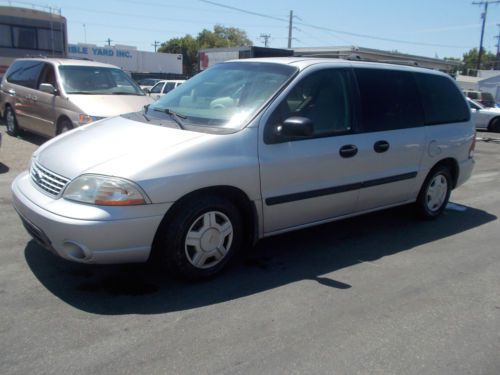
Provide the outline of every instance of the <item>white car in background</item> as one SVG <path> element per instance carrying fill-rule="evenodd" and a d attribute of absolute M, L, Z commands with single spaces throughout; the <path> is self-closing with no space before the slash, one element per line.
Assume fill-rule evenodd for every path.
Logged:
<path fill-rule="evenodd" d="M 467 101 L 470 107 L 472 114 L 472 119 L 477 129 L 484 129 L 493 132 L 500 132 L 500 108 L 486 108 L 481 104 L 467 97 Z"/>
<path fill-rule="evenodd" d="M 166 94 L 180 85 L 186 81 L 184 80 L 161 80 L 152 87 L 149 92 L 150 96 L 155 100 L 157 100 L 162 96 Z"/>

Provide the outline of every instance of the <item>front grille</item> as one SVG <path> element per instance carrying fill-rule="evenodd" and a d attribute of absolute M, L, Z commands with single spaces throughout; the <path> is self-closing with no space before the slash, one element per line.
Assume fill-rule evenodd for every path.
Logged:
<path fill-rule="evenodd" d="M 56 174 L 50 171 L 43 167 L 39 164 L 37 162 L 33 161 L 31 166 L 30 173 L 31 178 L 35 185 L 50 196 L 57 197 L 61 192 L 69 181 L 69 179 Z"/>

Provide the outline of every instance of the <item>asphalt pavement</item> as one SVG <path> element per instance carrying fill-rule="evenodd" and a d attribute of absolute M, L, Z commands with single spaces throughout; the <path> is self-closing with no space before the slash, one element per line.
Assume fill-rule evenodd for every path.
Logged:
<path fill-rule="evenodd" d="M 27 167 L 31 153 L 45 140 L 38 137 L 14 138 L 5 134 L 5 126 L 0 125 L 3 141 L 0 151 L 0 374 L 387 374 L 500 374 L 500 134 L 478 133 L 475 170 L 471 179 L 453 193 L 449 207 L 438 220 L 430 222 L 417 220 L 407 206 L 270 238 L 261 242 L 227 271 L 215 279 L 200 283 L 181 283 L 145 265 L 93 266 L 75 264 L 57 258 L 30 239 L 11 205 L 10 184 L 17 174 Z"/>

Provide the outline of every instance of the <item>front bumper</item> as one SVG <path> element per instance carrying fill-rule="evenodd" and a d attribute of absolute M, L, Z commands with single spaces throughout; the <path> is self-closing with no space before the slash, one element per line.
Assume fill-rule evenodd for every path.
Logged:
<path fill-rule="evenodd" d="M 63 258 L 82 263 L 109 264 L 118 263 L 145 262 L 149 257 L 153 240 L 160 223 L 171 204 L 155 204 L 151 205 L 106 209 L 105 207 L 91 206 L 65 201 L 46 210 L 48 200 L 54 203 L 59 200 L 51 199 L 34 187 L 27 172 L 17 176 L 12 185 L 13 205 L 21 218 L 24 226 L 36 241 L 46 248 Z M 148 209 L 152 214 L 147 214 Z M 59 210 L 65 212 L 53 212 Z"/>

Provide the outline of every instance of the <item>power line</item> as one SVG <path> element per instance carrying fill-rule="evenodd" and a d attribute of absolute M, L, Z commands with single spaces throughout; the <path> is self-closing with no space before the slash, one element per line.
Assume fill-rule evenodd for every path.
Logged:
<path fill-rule="evenodd" d="M 349 32 L 315 25 L 302 22 L 296 22 L 296 24 L 312 28 L 319 30 L 327 31 L 335 33 L 342 34 L 369 39 L 385 41 L 396 43 L 425 46 L 448 48 L 471 48 L 468 46 L 448 45 L 432 43 L 418 42 L 390 38 L 380 37 L 372 35 L 357 33 Z M 209 0 L 199 0 L 199 1 L 221 7 L 230 9 L 244 13 L 261 17 L 289 23 L 289 19 L 285 19 L 247 10 L 245 9 L 230 6 L 213 1 Z"/>
<path fill-rule="evenodd" d="M 480 68 L 481 61 L 483 50 L 483 41 L 485 25 L 487 15 L 488 7 L 489 4 L 496 4 L 500 3 L 500 0 L 489 0 L 485 1 L 481 0 L 483 1 L 478 1 L 471 3 L 474 5 L 484 5 L 484 11 L 481 16 L 482 18 L 482 26 L 481 31 L 480 44 L 478 54 L 478 58 L 476 68 L 478 71 Z"/>
<path fill-rule="evenodd" d="M 153 44 L 151 45 L 154 46 L 154 51 L 157 52 L 157 47 L 161 44 L 160 42 L 155 40 Z"/>
<path fill-rule="evenodd" d="M 264 46 L 267 47 L 268 47 L 268 42 L 271 36 L 270 34 L 266 34 L 262 33 L 259 37 L 264 40 Z"/>

